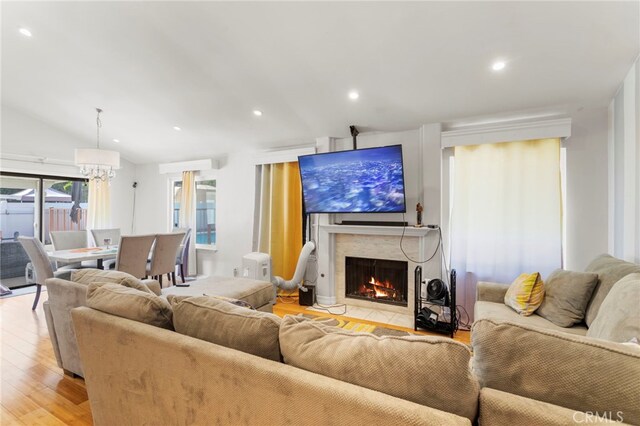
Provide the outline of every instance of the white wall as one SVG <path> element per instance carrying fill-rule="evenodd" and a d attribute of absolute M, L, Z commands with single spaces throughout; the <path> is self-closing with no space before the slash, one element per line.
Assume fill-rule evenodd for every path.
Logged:
<path fill-rule="evenodd" d="M 607 252 L 607 201 L 608 197 L 607 174 L 607 112 L 605 107 L 591 110 L 585 110 L 572 115 L 572 136 L 566 140 L 566 226 L 566 252 L 565 267 L 570 270 L 581 271 L 598 255 Z"/>
<path fill-rule="evenodd" d="M 2 124 L 0 134 L 0 170 L 5 171 L 68 177 L 81 177 L 79 170 L 74 164 L 74 149 L 80 147 L 90 147 L 95 142 L 82 139 L 14 109 L 3 106 L 2 111 Z M 136 166 L 132 163 L 121 157 L 121 166 L 112 182 L 112 226 L 121 228 L 124 233 L 130 232 L 131 226 L 132 195 L 131 188 Z"/>
<path fill-rule="evenodd" d="M 609 171 L 608 175 L 609 183 L 609 241 L 609 251 L 615 256 L 623 259 L 640 263 L 640 60 L 636 60 L 609 106 Z"/>

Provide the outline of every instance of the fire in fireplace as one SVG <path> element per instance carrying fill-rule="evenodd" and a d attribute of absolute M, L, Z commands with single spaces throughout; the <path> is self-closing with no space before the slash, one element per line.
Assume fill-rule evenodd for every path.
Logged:
<path fill-rule="evenodd" d="M 408 272 L 408 263 L 404 261 L 350 257 L 345 258 L 345 277 L 346 281 L 345 296 L 351 298 L 355 298 L 384 303 L 407 306 Z"/>

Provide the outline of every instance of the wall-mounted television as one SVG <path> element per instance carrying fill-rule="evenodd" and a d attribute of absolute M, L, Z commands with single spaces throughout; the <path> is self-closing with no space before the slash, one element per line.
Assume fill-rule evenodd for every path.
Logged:
<path fill-rule="evenodd" d="M 300 156 L 298 159 L 302 182 L 304 206 L 305 213 L 406 213 L 405 190 L 402 151 L 402 145 L 389 146 Z"/>

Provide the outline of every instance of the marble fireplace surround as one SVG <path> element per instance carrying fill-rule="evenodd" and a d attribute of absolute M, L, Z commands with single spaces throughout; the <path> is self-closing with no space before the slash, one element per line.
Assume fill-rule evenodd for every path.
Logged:
<path fill-rule="evenodd" d="M 406 258 L 400 249 L 400 242 L 403 231 L 403 227 L 386 226 L 339 225 L 319 225 L 318 261 L 319 273 L 317 288 L 317 298 L 319 303 L 328 305 L 337 304 L 346 304 L 353 307 L 359 307 L 405 315 L 413 315 L 414 305 L 414 270 L 418 264 Z M 405 307 L 345 297 L 345 256 L 408 261 L 408 291 L 407 295 L 408 305 Z M 405 227 L 402 247 L 409 258 L 422 261 L 432 254 L 438 242 L 438 231 L 426 228 Z M 434 274 L 439 275 L 439 256 L 435 256 L 434 260 L 422 265 L 424 278 Z"/>

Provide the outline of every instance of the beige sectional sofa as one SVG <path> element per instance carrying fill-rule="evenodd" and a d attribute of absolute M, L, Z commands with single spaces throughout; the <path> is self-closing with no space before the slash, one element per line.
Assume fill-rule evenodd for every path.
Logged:
<path fill-rule="evenodd" d="M 633 273 L 640 273 L 640 265 L 618 259 L 609 255 L 603 254 L 594 259 L 584 271 L 598 274 L 598 282 L 587 308 L 585 321 L 568 328 L 558 326 L 535 313 L 530 316 L 521 316 L 504 303 L 504 297 L 510 284 L 486 282 L 478 282 L 476 290 L 476 302 L 474 306 L 474 315 L 475 321 L 488 319 L 511 322 L 524 325 L 579 335 L 586 335 L 589 327 L 596 317 L 602 303 L 614 284 L 626 276 Z"/>
<path fill-rule="evenodd" d="M 207 298 L 171 300 L 175 332 L 87 307 L 73 309 L 72 314 L 95 424 L 295 424 L 510 425 L 559 425 L 598 423 L 640 424 L 640 351 L 629 346 L 501 318 L 482 318 L 474 324 L 472 334 L 473 356 L 462 344 L 440 337 L 381 338 L 365 333 L 351 333 L 301 318 L 269 319 L 270 339 L 244 318 L 270 314 L 242 313 L 235 308 L 215 309 L 231 316 L 232 321 L 211 312 L 201 317 L 197 311 L 208 306 Z M 236 333 L 255 333 L 253 337 L 238 340 Z M 268 353 L 251 346 L 272 345 Z M 352 368 L 338 357 L 356 360 Z M 192 316 L 179 318 L 189 310 Z"/>
<path fill-rule="evenodd" d="M 90 284 L 89 307 L 74 308 L 71 312 L 95 425 L 128 424 L 276 424 L 503 425 L 557 425 L 607 423 L 640 424 L 640 350 L 631 346 L 585 336 L 586 325 L 566 333 L 533 317 L 514 317 L 499 307 L 504 286 L 489 284 L 479 285 L 479 317 L 472 330 L 473 354 L 463 345 L 441 337 L 382 338 L 365 333 L 351 333 L 312 321 L 291 317 L 281 320 L 270 314 L 238 308 L 224 301 L 171 296 L 160 304 L 163 312 L 171 305 L 173 330 L 148 325 L 153 322 L 135 317 L 136 309 L 122 309 L 122 296 L 135 290 L 104 289 L 117 293 L 109 309 L 110 296 L 93 299 L 103 284 Z M 608 291 L 614 286 L 612 270 L 632 270 L 636 265 L 605 257 L 597 259 Z M 266 320 L 270 331 L 258 330 L 252 320 Z M 135 295 L 151 302 L 155 296 L 146 293 Z M 343 361 L 355 360 L 353 367 Z M 198 309 L 210 309 L 202 315 Z"/>
<path fill-rule="evenodd" d="M 72 315 L 86 374 L 85 378 L 95 425 L 183 424 L 206 425 L 422 425 L 470 425 L 471 421 L 462 417 L 355 385 L 167 330 L 86 308 L 73 309 Z"/>
<path fill-rule="evenodd" d="M 544 424 L 573 424 L 601 422 L 640 424 L 640 345 L 625 344 L 627 337 L 614 341 L 593 337 L 588 328 L 598 319 L 600 324 L 617 320 L 610 310 L 600 309 L 615 284 L 635 288 L 630 305 L 629 320 L 622 328 L 629 326 L 637 332 L 640 327 L 640 266 L 606 255 L 601 255 L 592 261 L 585 272 L 598 274 L 598 282 L 587 308 L 585 321 L 572 327 L 560 327 L 538 315 L 521 316 L 503 303 L 508 284 L 478 282 L 474 324 L 472 329 L 473 369 L 482 387 L 481 406 L 497 396 L 508 392 L 514 401 L 501 407 L 501 419 L 515 419 L 524 413 L 515 396 L 555 405 L 556 409 L 547 411 L 538 421 Z M 577 410 L 594 414 L 588 419 L 582 415 L 574 414 Z M 561 406 L 565 413 L 566 420 L 549 418 L 562 415 Z M 492 424 L 497 418 L 492 415 Z"/>
<path fill-rule="evenodd" d="M 86 306 L 86 297 L 87 285 L 94 282 L 107 282 L 116 283 L 135 288 L 145 287 L 156 295 L 201 295 L 205 293 L 213 295 L 224 296 L 245 301 L 263 311 L 271 311 L 274 300 L 274 292 L 271 284 L 243 278 L 228 278 L 212 277 L 192 282 L 191 287 L 169 287 L 161 289 L 159 282 L 153 279 L 139 280 L 126 273 L 117 271 L 107 271 L 87 268 L 75 271 L 71 275 L 71 280 L 52 278 L 46 280 L 48 299 L 44 304 L 45 318 L 58 366 L 68 374 L 73 374 L 84 377 L 83 367 L 78 351 L 75 334 L 71 320 L 71 309 L 82 306 Z"/>

